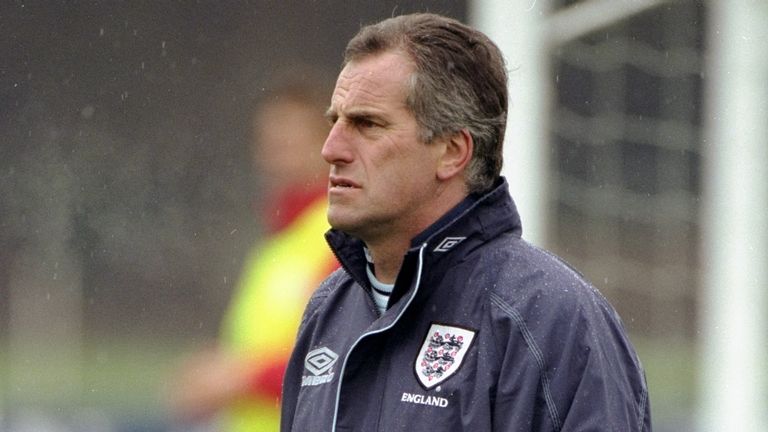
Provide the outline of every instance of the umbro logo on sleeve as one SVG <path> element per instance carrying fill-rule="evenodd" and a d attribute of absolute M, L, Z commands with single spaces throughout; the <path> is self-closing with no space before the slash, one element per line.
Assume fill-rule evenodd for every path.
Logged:
<path fill-rule="evenodd" d="M 302 376 L 302 387 L 307 386 L 314 386 L 327 383 L 332 381 L 334 376 L 332 369 L 338 359 L 338 355 L 326 347 L 322 347 L 309 352 L 305 358 L 305 370 L 311 374 Z"/>

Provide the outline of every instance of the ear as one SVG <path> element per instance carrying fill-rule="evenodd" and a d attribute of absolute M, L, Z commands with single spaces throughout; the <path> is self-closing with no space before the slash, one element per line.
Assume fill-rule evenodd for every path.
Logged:
<path fill-rule="evenodd" d="M 445 150 L 438 161 L 437 174 L 437 178 L 444 181 L 453 178 L 458 175 L 462 175 L 473 155 L 473 140 L 467 129 L 463 129 L 445 138 Z"/>

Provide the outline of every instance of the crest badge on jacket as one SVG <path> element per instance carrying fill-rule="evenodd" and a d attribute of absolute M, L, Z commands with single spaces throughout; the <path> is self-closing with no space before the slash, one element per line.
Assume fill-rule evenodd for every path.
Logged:
<path fill-rule="evenodd" d="M 455 326 L 433 323 L 430 327 L 415 361 L 415 373 L 422 386 L 429 389 L 444 381 L 457 372 L 463 361 L 475 336 L 475 331 Z"/>

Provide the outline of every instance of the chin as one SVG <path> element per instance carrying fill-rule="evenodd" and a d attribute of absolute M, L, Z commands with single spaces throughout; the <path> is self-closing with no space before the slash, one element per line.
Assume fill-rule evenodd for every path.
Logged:
<path fill-rule="evenodd" d="M 358 236 L 360 229 L 359 224 L 353 219 L 336 216 L 329 214 L 328 221 L 331 227 L 337 230 L 342 231 L 346 233 L 354 236 Z"/>
<path fill-rule="evenodd" d="M 337 211 L 333 211 L 333 209 L 329 209 L 327 218 L 329 223 L 332 228 L 339 230 L 345 231 L 349 228 L 350 224 L 348 220 L 341 214 Z"/>
<path fill-rule="evenodd" d="M 333 219 L 329 218 L 329 223 L 332 228 L 343 231 L 347 232 L 351 231 L 355 231 L 354 230 L 355 225 L 339 219 Z"/>

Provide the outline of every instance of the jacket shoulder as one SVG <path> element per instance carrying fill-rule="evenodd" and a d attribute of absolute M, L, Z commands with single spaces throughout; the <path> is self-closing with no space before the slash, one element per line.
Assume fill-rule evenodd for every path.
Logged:
<path fill-rule="evenodd" d="M 603 296 L 583 275 L 564 260 L 551 252 L 535 246 L 516 236 L 503 236 L 481 257 L 482 267 L 494 271 L 483 271 L 484 278 L 489 278 L 484 284 L 491 287 L 491 292 L 494 296 L 523 311 L 527 309 L 526 303 L 535 300 L 538 304 L 557 309 L 564 308 L 571 310 L 575 306 L 584 302 L 609 306 L 607 301 Z"/>
<path fill-rule="evenodd" d="M 301 327 L 304 327 L 305 323 L 321 308 L 327 298 L 333 294 L 337 289 L 347 281 L 351 279 L 343 268 L 338 268 L 327 277 L 326 278 L 315 291 L 310 298 L 306 306 L 301 323 Z"/>

